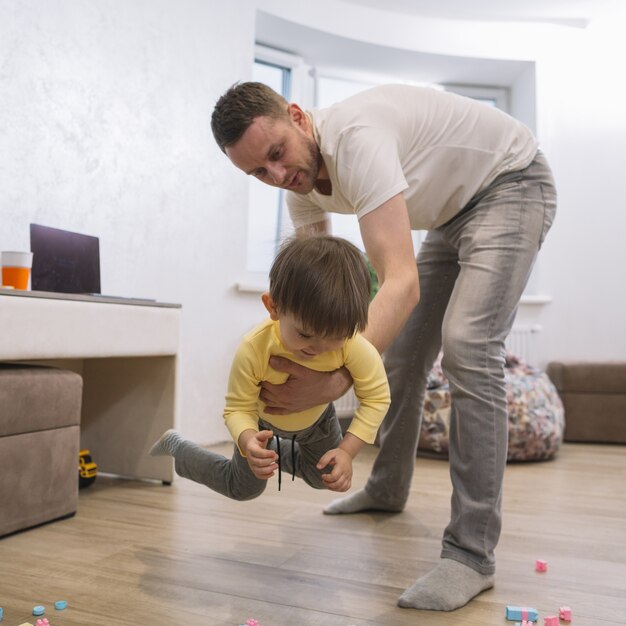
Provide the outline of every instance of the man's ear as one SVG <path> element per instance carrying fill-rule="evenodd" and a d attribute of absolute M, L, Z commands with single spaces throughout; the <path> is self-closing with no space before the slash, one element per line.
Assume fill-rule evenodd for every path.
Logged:
<path fill-rule="evenodd" d="M 278 316 L 278 311 L 274 302 L 269 292 L 264 292 L 261 297 L 263 303 L 269 314 L 271 319 L 275 321 L 279 319 Z"/>
<path fill-rule="evenodd" d="M 290 103 L 288 106 L 288 111 L 290 118 L 293 123 L 301 128 L 307 129 L 308 125 L 308 119 L 306 115 L 302 109 L 295 103 Z"/>

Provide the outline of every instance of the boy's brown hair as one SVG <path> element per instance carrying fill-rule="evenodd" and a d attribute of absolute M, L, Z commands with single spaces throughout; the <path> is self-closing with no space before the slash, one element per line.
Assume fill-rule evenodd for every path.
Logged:
<path fill-rule="evenodd" d="M 317 235 L 304 238 L 288 239 L 281 247 L 270 270 L 270 293 L 279 314 L 289 313 L 301 322 L 305 330 L 319 337 L 347 338 L 366 329 L 371 289 L 370 273 L 363 254 L 358 248 L 346 240 L 326 235 Z"/>
<path fill-rule="evenodd" d="M 225 148 L 237 142 L 256 118 L 262 116 L 266 116 L 273 119 L 288 118 L 288 103 L 282 96 L 263 83 L 255 82 L 235 83 L 219 98 L 212 113 L 211 124 L 213 135 L 220 149 L 225 153 Z"/>

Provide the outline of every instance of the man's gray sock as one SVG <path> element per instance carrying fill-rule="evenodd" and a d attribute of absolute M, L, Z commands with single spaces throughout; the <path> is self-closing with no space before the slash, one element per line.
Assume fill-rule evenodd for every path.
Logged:
<path fill-rule="evenodd" d="M 184 440 L 182 436 L 175 430 L 169 429 L 163 433 L 159 439 L 152 447 L 148 453 L 152 456 L 174 456 L 177 448 Z"/>
<path fill-rule="evenodd" d="M 462 607 L 478 594 L 494 586 L 494 576 L 482 574 L 457 561 L 445 557 L 434 569 L 424 576 L 420 578 L 402 594 L 398 601 L 398 606 L 405 608 L 413 608 L 417 609 L 449 611 Z"/>
<path fill-rule="evenodd" d="M 362 489 L 348 496 L 334 500 L 325 507 L 323 511 L 326 515 L 345 514 L 350 514 L 368 510 L 375 510 L 391 512 L 400 512 L 403 507 L 390 507 L 374 499 L 363 489 Z"/>

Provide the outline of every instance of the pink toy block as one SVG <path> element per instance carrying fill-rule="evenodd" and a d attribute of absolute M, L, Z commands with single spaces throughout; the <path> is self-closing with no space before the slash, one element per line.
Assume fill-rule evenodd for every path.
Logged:
<path fill-rule="evenodd" d="M 547 561 L 539 559 L 537 559 L 535 563 L 535 570 L 538 572 L 546 572 L 548 567 L 548 565 Z"/>
<path fill-rule="evenodd" d="M 49 620 L 46 618 L 42 618 L 44 619 L 37 619 L 36 621 L 36 625 L 34 626 L 49 626 Z"/>
<path fill-rule="evenodd" d="M 559 626 L 559 620 L 557 616 L 548 616 L 544 617 L 544 626 Z"/>
<path fill-rule="evenodd" d="M 246 621 L 246 626 L 259 626 L 259 622 L 255 619 L 250 619 Z"/>
<path fill-rule="evenodd" d="M 568 606 L 563 606 L 559 608 L 559 616 L 561 620 L 567 621 L 571 621 L 572 617 L 572 612 L 570 607 Z"/>

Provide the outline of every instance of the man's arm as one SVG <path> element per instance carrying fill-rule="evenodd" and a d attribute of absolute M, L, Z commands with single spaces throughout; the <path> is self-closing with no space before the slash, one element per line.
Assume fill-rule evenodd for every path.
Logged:
<path fill-rule="evenodd" d="M 367 255 L 378 276 L 380 288 L 369 309 L 368 326 L 363 334 L 381 353 L 387 348 L 403 327 L 410 314 L 419 301 L 420 291 L 407 207 L 402 194 L 398 194 L 360 219 L 360 228 Z"/>
<path fill-rule="evenodd" d="M 359 223 L 362 237 L 368 257 L 378 276 L 380 288 L 369 309 L 368 324 L 364 336 L 382 353 L 399 333 L 419 299 L 419 279 L 416 265 L 407 206 L 403 194 L 399 193 L 363 217 Z M 298 237 L 330 233 L 330 222 L 326 220 L 297 228 L 295 233 Z"/>
<path fill-rule="evenodd" d="M 378 293 L 370 306 L 368 324 L 364 336 L 382 353 L 399 333 L 419 299 L 419 279 L 414 254 L 407 208 L 402 194 L 398 194 L 360 219 L 361 233 L 369 259 L 377 273 L 380 285 Z M 351 387 L 352 379 L 344 367 L 331 373 L 317 372 L 279 357 L 271 357 L 272 368 L 289 373 L 289 380 L 282 385 L 273 385 L 266 382 L 262 383 L 261 398 L 266 405 L 267 412 L 273 414 L 284 414 L 303 410 L 321 402 L 330 402 L 339 398 Z M 319 222 L 296 230 L 299 237 L 329 231 L 328 222 Z"/>

